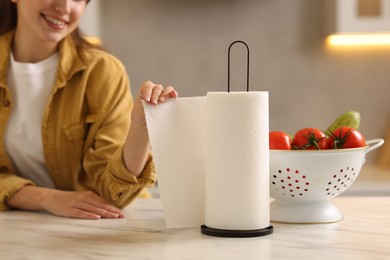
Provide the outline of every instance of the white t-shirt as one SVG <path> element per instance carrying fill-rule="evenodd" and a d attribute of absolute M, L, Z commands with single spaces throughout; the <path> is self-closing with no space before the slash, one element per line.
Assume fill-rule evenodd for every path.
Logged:
<path fill-rule="evenodd" d="M 39 186 L 54 188 L 54 184 L 48 174 L 45 162 L 42 141 L 42 123 L 44 110 L 55 81 L 58 59 L 57 53 L 42 61 L 34 64 L 16 62 L 12 54 L 8 76 L 8 83 L 12 95 L 13 107 L 5 136 L 5 147 L 12 160 L 18 175 L 31 180 Z"/>

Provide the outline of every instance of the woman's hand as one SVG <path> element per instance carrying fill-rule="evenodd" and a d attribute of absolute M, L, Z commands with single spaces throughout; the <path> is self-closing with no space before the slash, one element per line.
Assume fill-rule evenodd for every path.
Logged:
<path fill-rule="evenodd" d="M 138 123 L 141 118 L 141 123 L 145 123 L 145 115 L 143 107 L 141 100 L 143 100 L 148 103 L 156 105 L 162 103 L 168 99 L 173 98 L 177 98 L 178 94 L 176 90 L 171 86 L 166 86 L 165 88 L 160 84 L 156 84 L 150 81 L 147 81 L 141 85 L 138 97 L 135 101 L 132 113 L 132 122 Z"/>
<path fill-rule="evenodd" d="M 177 98 L 178 94 L 175 89 L 171 86 L 166 86 L 165 88 L 160 84 L 156 84 L 150 81 L 146 81 L 141 87 L 139 97 L 149 103 L 155 104 L 156 105 L 159 103 L 163 103 L 166 99 L 171 98 Z"/>
<path fill-rule="evenodd" d="M 125 216 L 123 211 L 105 200 L 96 194 L 90 191 L 77 192 L 69 191 L 63 191 L 33 186 L 25 186 L 16 193 L 12 198 L 7 201 L 7 204 L 11 207 L 20 209 L 33 211 L 40 210 L 44 210 L 58 216 L 84 219 L 117 218 L 122 218 Z"/>

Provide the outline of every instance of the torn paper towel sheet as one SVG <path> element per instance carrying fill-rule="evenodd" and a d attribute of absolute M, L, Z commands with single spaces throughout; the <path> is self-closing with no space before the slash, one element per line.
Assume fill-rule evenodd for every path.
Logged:
<path fill-rule="evenodd" d="M 168 228 L 194 227 L 205 224 L 209 227 L 221 229 L 240 230 L 261 229 L 269 226 L 269 160 L 268 137 L 268 92 L 236 92 L 232 93 L 218 92 L 210 92 L 207 97 L 183 98 L 172 100 L 158 106 L 144 104 L 149 134 L 159 182 L 160 194 L 166 222 Z"/>
<path fill-rule="evenodd" d="M 158 180 L 160 196 L 165 215 L 166 224 L 168 228 L 177 228 L 199 226 L 204 223 L 204 202 L 205 188 L 204 183 L 205 167 L 204 122 L 206 105 L 205 105 L 206 97 L 195 97 L 193 98 L 181 98 L 174 100 L 169 100 L 157 107 L 144 103 L 147 123 Z"/>

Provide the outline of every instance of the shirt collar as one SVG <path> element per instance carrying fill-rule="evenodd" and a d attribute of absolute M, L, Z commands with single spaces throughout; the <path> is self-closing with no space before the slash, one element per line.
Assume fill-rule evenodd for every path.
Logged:
<path fill-rule="evenodd" d="M 83 60 L 83 56 L 82 52 L 77 49 L 71 36 L 67 36 L 64 40 L 61 41 L 59 48 L 59 64 L 58 68 L 57 77 L 55 84 L 56 87 L 60 88 L 65 86 L 67 81 L 73 77 L 73 75 L 80 71 L 84 70 L 87 66 Z"/>
<path fill-rule="evenodd" d="M 57 76 L 55 84 L 55 88 L 61 88 L 65 86 L 67 81 L 76 73 L 83 70 L 87 67 L 84 61 L 83 62 L 82 52 L 77 49 L 71 36 L 71 34 L 63 39 L 60 43 L 59 48 L 59 63 L 57 72 Z M 14 34 L 14 30 L 10 31 L 0 36 L 0 53 L 3 55 L 0 55 L 0 86 L 6 86 L 7 75 L 10 59 L 11 45 Z"/>

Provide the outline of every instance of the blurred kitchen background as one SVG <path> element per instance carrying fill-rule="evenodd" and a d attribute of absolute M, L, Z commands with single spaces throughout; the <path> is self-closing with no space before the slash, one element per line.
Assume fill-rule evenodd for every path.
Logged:
<path fill-rule="evenodd" d="M 390 136 L 390 45 L 370 46 L 330 46 L 325 40 L 329 34 L 338 33 L 339 6 L 335 0 L 146 0 L 92 0 L 82 23 L 83 30 L 89 34 L 100 38 L 107 50 L 119 58 L 125 65 L 130 76 L 132 92 L 135 96 L 141 83 L 149 79 L 155 82 L 173 85 L 182 97 L 205 96 L 208 91 L 227 91 L 228 72 L 227 68 L 228 46 L 235 40 L 245 41 L 250 49 L 250 90 L 255 91 L 269 91 L 270 101 L 270 129 L 284 131 L 292 134 L 303 127 L 316 127 L 324 130 L 341 113 L 351 110 L 360 111 L 362 119 L 360 130 L 367 139 Z M 246 49 L 241 45 L 234 45 L 231 54 L 231 91 L 246 91 Z M 367 155 L 367 161 L 374 163 L 381 161 L 383 165 L 389 165 L 390 156 L 388 144 Z M 380 14 L 387 11 L 390 17 L 390 7 L 387 0 L 338 0 L 346 3 L 359 2 L 365 4 L 375 2 L 381 6 Z"/>

